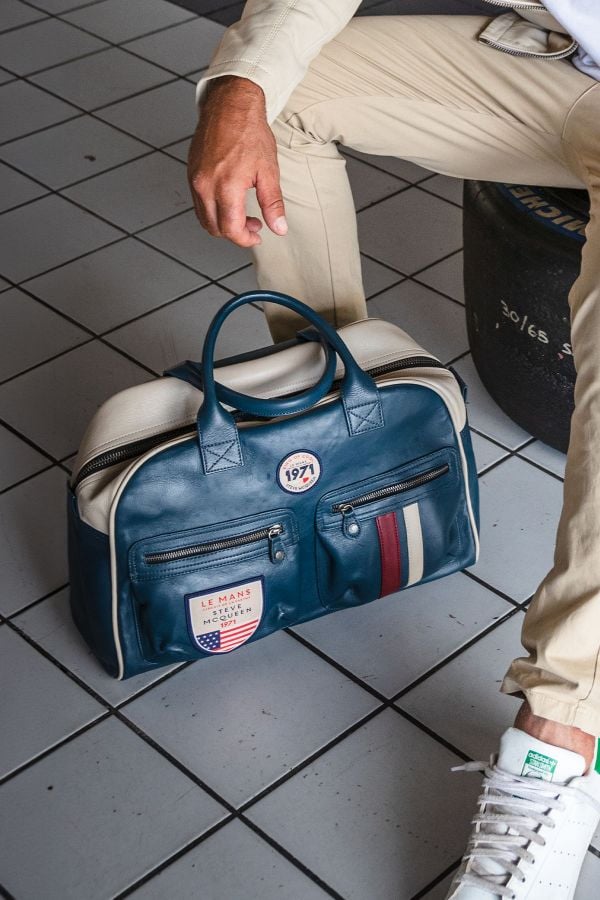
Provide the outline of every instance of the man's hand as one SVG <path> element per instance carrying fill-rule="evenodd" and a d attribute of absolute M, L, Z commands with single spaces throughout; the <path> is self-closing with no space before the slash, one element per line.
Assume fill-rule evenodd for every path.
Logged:
<path fill-rule="evenodd" d="M 196 212 L 200 223 L 211 235 L 225 238 L 242 247 L 251 247 L 261 243 L 259 232 L 262 227 L 261 219 L 246 216 L 245 205 L 246 190 L 254 187 L 266 224 L 275 234 L 284 235 L 287 229 L 280 186 L 275 139 L 266 119 L 264 94 L 261 88 L 249 80 L 235 76 L 224 76 L 209 82 L 198 127 L 192 141 L 188 159 L 188 175 Z"/>

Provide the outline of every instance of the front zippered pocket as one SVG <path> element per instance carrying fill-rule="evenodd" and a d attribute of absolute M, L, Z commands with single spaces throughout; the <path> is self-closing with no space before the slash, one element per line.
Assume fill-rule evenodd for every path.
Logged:
<path fill-rule="evenodd" d="M 384 500 L 415 489 L 449 472 L 449 465 L 445 463 L 404 480 L 369 492 L 360 496 L 339 502 L 332 505 L 332 512 L 341 514 L 343 530 L 350 536 L 356 536 L 361 529 L 354 515 L 355 509 L 378 501 Z"/>
<path fill-rule="evenodd" d="M 99 454 L 91 459 L 81 467 L 72 484 L 73 491 L 88 477 L 114 465 L 130 461 L 139 457 L 164 443 L 188 435 L 193 438 L 195 431 L 195 424 L 188 424 L 175 429 L 169 430 L 140 439 Z M 424 367 L 447 368 L 443 363 L 436 359 L 423 354 L 410 357 L 367 369 L 367 374 L 374 378 L 405 369 Z M 256 417 L 235 410 L 233 416 L 236 422 L 258 421 Z M 341 379 L 334 381 L 334 387 L 338 388 L 341 383 Z"/>
<path fill-rule="evenodd" d="M 298 614 L 300 570 L 299 536 L 296 518 L 289 509 L 276 509 L 254 515 L 136 541 L 129 549 L 128 566 L 135 618 L 142 655 L 150 661 L 168 662 L 196 658 L 203 655 L 229 652 L 257 636 L 262 636 L 290 624 Z"/>
<path fill-rule="evenodd" d="M 352 606 L 456 570 L 468 562 L 467 547 L 461 539 L 461 533 L 469 533 L 468 513 L 459 474 L 459 461 L 455 448 L 448 446 L 379 476 L 346 486 L 320 498 L 316 514 L 318 583 L 322 603 L 329 608 Z"/>
<path fill-rule="evenodd" d="M 229 538 L 198 544 L 194 544 L 179 548 L 144 554 L 144 560 L 149 565 L 158 565 L 185 559 L 189 559 L 262 542 L 268 541 L 269 553 L 272 562 L 277 563 L 282 562 L 285 558 L 285 552 L 282 541 L 278 540 L 285 531 L 283 524 L 278 523 L 268 527 Z"/>

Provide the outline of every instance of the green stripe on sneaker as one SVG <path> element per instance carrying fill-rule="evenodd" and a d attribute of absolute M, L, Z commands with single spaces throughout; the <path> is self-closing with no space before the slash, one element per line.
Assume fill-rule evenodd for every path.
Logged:
<path fill-rule="evenodd" d="M 600 774 L 600 738 L 598 738 L 596 748 L 596 755 L 594 767 L 596 773 Z"/>

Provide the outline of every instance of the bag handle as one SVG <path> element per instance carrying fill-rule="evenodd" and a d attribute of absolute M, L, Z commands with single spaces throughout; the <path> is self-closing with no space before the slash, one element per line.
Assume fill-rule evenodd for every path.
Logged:
<path fill-rule="evenodd" d="M 309 306 L 283 293 L 259 290 L 246 292 L 232 298 L 217 312 L 209 326 L 204 342 L 202 360 L 203 384 L 203 401 L 197 417 L 198 433 L 203 469 L 206 474 L 244 465 L 237 427 L 232 416 L 219 402 L 217 391 L 225 402 L 245 412 L 266 417 L 273 417 L 300 412 L 313 406 L 328 393 L 332 386 L 335 369 L 335 353 L 339 356 L 345 367 L 341 388 L 341 397 L 350 436 L 361 434 L 384 425 L 383 416 L 378 390 L 374 382 L 358 365 L 344 342 L 333 327 Z M 216 384 L 214 376 L 214 354 L 218 334 L 228 316 L 242 306 L 255 301 L 266 301 L 286 307 L 310 322 L 334 353 L 329 354 L 326 370 L 315 385 L 291 398 L 263 399 L 251 397 Z"/>

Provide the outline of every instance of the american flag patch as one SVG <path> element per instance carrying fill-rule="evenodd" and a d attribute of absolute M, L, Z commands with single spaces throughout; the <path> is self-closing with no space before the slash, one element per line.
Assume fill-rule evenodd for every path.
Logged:
<path fill-rule="evenodd" d="M 259 626 L 264 605 L 263 590 L 263 578 L 259 577 L 251 581 L 227 585 L 199 593 L 186 595 L 187 615 L 190 635 L 194 643 L 202 650 L 209 653 L 226 653 L 240 646 L 250 639 Z"/>

